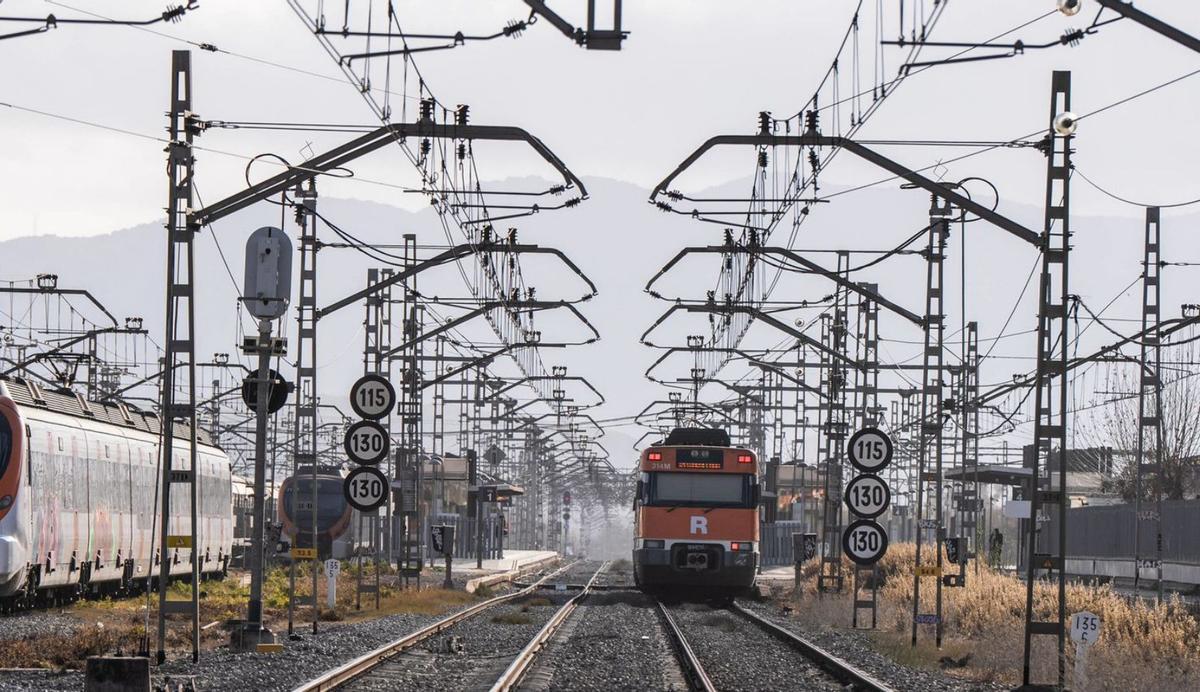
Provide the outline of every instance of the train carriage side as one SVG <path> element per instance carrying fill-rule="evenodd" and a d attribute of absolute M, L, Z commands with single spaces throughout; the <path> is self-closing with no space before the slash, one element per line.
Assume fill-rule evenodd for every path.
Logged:
<path fill-rule="evenodd" d="M 749 449 L 696 445 L 661 445 L 650 447 L 642 452 L 635 504 L 635 541 L 633 560 L 636 581 L 644 589 L 692 587 L 717 593 L 735 593 L 749 589 L 754 585 L 759 559 L 759 491 L 757 458 Z"/>
<path fill-rule="evenodd" d="M 93 403 L 87 416 L 52 408 L 67 400 L 62 393 L 46 393 L 41 406 L 34 405 L 33 390 L 20 381 L 0 381 L 0 548 L 0 598 L 26 594 L 35 589 L 114 590 L 157 575 L 158 457 L 157 420 L 148 414 L 121 409 L 124 425 L 114 420 L 115 410 Z M 201 501 L 199 557 L 203 574 L 224 571 L 233 541 L 229 460 L 220 449 L 204 444 L 197 446 Z M 171 557 L 171 575 L 189 575 L 191 555 L 185 550 Z M 191 518 L 186 495 L 177 506 L 181 522 L 172 522 L 173 530 L 187 531 Z M 177 439 L 176 468 L 188 468 L 188 440 Z"/>

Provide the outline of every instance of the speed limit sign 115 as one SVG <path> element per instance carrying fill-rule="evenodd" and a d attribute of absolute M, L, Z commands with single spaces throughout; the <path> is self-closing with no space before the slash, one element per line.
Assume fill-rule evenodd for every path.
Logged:
<path fill-rule="evenodd" d="M 345 498 L 350 505 L 361 512 L 372 512 L 385 503 L 389 485 L 384 474 L 374 467 L 364 467 L 355 468 L 344 480 L 343 486 Z"/>
<path fill-rule="evenodd" d="M 863 519 L 851 523 L 845 530 L 843 534 L 843 550 L 847 557 L 857 564 L 867 566 L 872 565 L 879 561 L 887 551 L 888 539 L 886 532 L 879 524 L 870 519 Z"/>
<path fill-rule="evenodd" d="M 851 463 L 859 470 L 866 473 L 875 473 L 881 470 L 889 464 L 893 455 L 893 443 L 885 433 L 876 428 L 863 428 L 852 435 L 849 441 L 848 454 Z"/>
<path fill-rule="evenodd" d="M 344 439 L 344 450 L 351 460 L 358 464 L 371 465 L 377 464 L 387 456 L 391 442 L 386 431 L 377 421 L 367 420 L 355 423 L 347 429 Z"/>
<path fill-rule="evenodd" d="M 376 420 L 383 418 L 393 409 L 396 397 L 394 388 L 388 380 L 379 374 L 368 374 L 357 380 L 351 388 L 350 401 L 352 408 L 357 415 L 365 419 Z"/>

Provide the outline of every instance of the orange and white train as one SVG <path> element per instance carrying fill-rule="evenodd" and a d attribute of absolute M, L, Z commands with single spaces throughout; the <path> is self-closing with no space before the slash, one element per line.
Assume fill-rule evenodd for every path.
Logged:
<path fill-rule="evenodd" d="M 677 428 L 662 442 L 642 451 L 635 503 L 635 540 L 633 559 L 636 584 L 645 591 L 660 591 L 681 587 L 714 594 L 731 594 L 747 590 L 754 586 L 759 560 L 759 467 L 756 455 L 748 449 L 731 447 L 728 435 L 720 429 Z"/>

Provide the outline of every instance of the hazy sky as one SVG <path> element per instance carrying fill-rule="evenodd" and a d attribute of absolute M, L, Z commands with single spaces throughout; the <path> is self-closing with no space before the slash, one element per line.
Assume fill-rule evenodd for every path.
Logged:
<path fill-rule="evenodd" d="M 444 103 L 471 103 L 474 123 L 521 125 L 543 139 L 579 175 L 599 175 L 650 186 L 712 133 L 751 131 L 758 111 L 791 112 L 799 108 L 828 62 L 856 3 L 803 0 L 626 0 L 625 25 L 632 33 L 621 53 L 584 51 L 541 22 L 519 39 L 504 39 L 421 56 L 420 66 Z M 938 68 L 910 79 L 862 133 L 873 138 L 1006 139 L 1036 130 L 1046 119 L 1049 73 L 1053 68 L 1074 70 L 1075 111 L 1084 113 L 1200 67 L 1200 57 L 1128 21 L 1106 27 L 1074 48 L 1057 47 L 1006 60 Z M 95 234 L 157 218 L 165 200 L 163 144 L 0 106 L 0 239 L 37 233 Z M 155 31 L 331 77 L 323 79 L 235 57 L 194 50 L 195 109 L 205 119 L 369 123 L 373 116 L 282 0 L 204 0 L 178 24 L 154 27 Z M 169 52 L 183 43 L 134 29 L 66 26 L 45 34 L 0 42 L 0 102 L 95 122 L 147 135 L 162 135 L 167 107 Z M 1194 169 L 1200 150 L 1200 131 L 1193 116 L 1200 108 L 1199 76 L 1081 123 L 1076 164 L 1088 177 L 1124 196 L 1157 204 L 1199 197 Z M 490 32 L 528 13 L 518 0 L 404 0 L 396 3 L 409 31 Z M 934 38 L 956 41 L 985 39 L 1053 9 L 1053 0 L 957 0 L 950 4 Z M 1029 151 L 1000 151 L 951 168 L 948 177 L 983 174 L 998 185 L 1006 199 L 1041 204 L 1043 163 Z M 199 145 L 248 156 L 270 150 L 296 158 L 308 141 L 317 149 L 334 145 L 346 135 L 272 134 L 222 130 L 203 134 Z M 162 12 L 162 0 L 86 1 L 3 0 L 0 16 L 80 16 L 67 6 L 134 19 Z M 201 152 L 197 177 L 201 194 L 213 199 L 242 181 L 244 159 Z M 1087 26 L 1097 6 L 1085 0 L 1085 11 L 1073 19 L 1054 15 L 1012 35 L 1029 43 L 1052 41 L 1066 29 Z M 1200 4 L 1175 0 L 1141 0 L 1138 7 L 1200 34 Z M 356 182 L 326 185 L 323 193 L 407 205 L 424 203 L 386 187 Z M 359 175 L 402 184 L 412 182 L 411 170 L 396 155 L 380 155 L 355 168 Z M 1074 206 L 1077 211 L 1135 216 L 1141 213 L 1076 184 Z M 528 159 L 497 152 L 480 161 L 485 178 L 532 173 Z M 879 177 L 870 170 L 839 162 L 826 179 L 849 184 Z M 914 166 L 933 163 L 947 151 L 906 148 L 895 155 Z M 704 171 L 697 181 L 712 184 L 747 174 L 741 168 Z M 581 20 L 585 0 L 559 0 L 553 6 Z"/>

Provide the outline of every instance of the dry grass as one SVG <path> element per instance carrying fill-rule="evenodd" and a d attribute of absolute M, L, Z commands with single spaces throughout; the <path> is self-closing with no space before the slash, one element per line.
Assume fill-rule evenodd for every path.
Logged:
<path fill-rule="evenodd" d="M 144 633 L 147 611 L 152 634 L 155 626 L 158 594 L 152 594 L 148 602 L 145 597 L 81 601 L 64 610 L 64 614 L 77 620 L 83 625 L 74 636 L 47 635 L 0 641 L 0 667 L 82 668 L 87 656 L 136 651 Z M 332 609 L 326 608 L 325 577 L 319 579 L 320 620 L 354 622 L 400 613 L 410 613 L 435 616 L 483 599 L 485 595 L 427 587 L 441 581 L 423 580 L 423 589 L 402 589 L 395 586 L 397 580 L 385 568 L 381 581 L 379 610 L 374 608 L 374 594 L 363 594 L 361 610 L 355 608 L 355 571 L 344 568 L 338 579 L 336 606 Z M 227 579 L 202 582 L 200 594 L 200 621 L 202 625 L 244 618 L 249 591 L 241 573 L 233 573 Z M 286 631 L 289 573 L 285 566 L 267 571 L 263 589 L 264 615 L 268 626 L 277 632 Z M 179 622 L 168 627 L 167 649 L 175 651 L 191 650 L 190 631 L 183 616 L 170 616 Z M 220 625 L 201 631 L 202 648 L 213 648 L 228 643 L 229 629 Z M 296 588 L 300 596 L 311 591 L 311 574 L 304 563 L 297 568 Z M 169 587 L 169 599 L 184 599 L 190 596 L 190 586 L 177 581 Z M 306 623 L 312 618 L 309 608 L 298 608 L 295 614 L 298 622 Z M 374 574 L 364 575 L 365 583 L 374 583 Z"/>
<path fill-rule="evenodd" d="M 892 545 L 880 566 L 879 627 L 873 638 L 876 648 L 900 662 L 918 667 L 952 667 L 953 674 L 980 681 L 1018 682 L 1022 662 L 1025 583 L 1015 577 L 981 566 L 977 574 L 973 565 L 968 570 L 967 587 L 943 589 L 944 640 L 941 651 L 934 646 L 932 625 L 921 625 L 916 649 L 910 646 L 913 596 L 912 567 L 916 548 L 911 544 Z M 1200 622 L 1175 598 L 1158 605 L 1124 598 L 1107 587 L 1093 587 L 1076 583 L 1067 585 L 1067 614 L 1088 610 L 1102 617 L 1102 637 L 1089 654 L 1089 689 L 1128 692 L 1190 687 L 1200 675 L 1200 651 L 1193 645 L 1200 637 Z M 793 613 L 809 622 L 849 627 L 849 595 L 818 598 L 814 590 L 819 564 L 808 564 L 802 572 L 803 586 Z M 1045 681 L 1057 675 L 1053 637 L 1035 637 L 1034 676 Z M 1035 612 L 1050 617 L 1056 604 L 1055 586 L 1037 583 L 1034 594 Z M 932 612 L 934 579 L 922 578 L 922 611 Z M 1068 667 L 1073 666 L 1073 645 L 1068 641 Z M 923 563 L 934 556 L 923 550 Z M 965 667 L 956 665 L 968 656 Z"/>
<path fill-rule="evenodd" d="M 138 640 L 142 633 L 140 626 L 116 632 L 115 628 L 94 625 L 83 627 L 68 636 L 59 635 L 4 641 L 0 648 L 0 668 L 28 668 L 83 669 L 87 656 L 109 654 L 119 650 L 130 653 L 136 650 Z"/>

